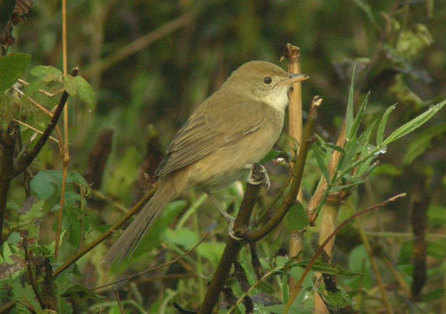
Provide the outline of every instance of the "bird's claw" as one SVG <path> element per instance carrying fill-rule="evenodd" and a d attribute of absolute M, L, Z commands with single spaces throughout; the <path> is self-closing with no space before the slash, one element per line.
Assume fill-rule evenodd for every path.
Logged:
<path fill-rule="evenodd" d="M 263 165 L 258 164 L 254 164 L 251 168 L 250 173 L 248 179 L 248 183 L 249 183 L 253 185 L 257 185 L 262 184 L 266 190 L 270 190 L 269 189 L 271 185 L 271 182 L 266 169 Z"/>

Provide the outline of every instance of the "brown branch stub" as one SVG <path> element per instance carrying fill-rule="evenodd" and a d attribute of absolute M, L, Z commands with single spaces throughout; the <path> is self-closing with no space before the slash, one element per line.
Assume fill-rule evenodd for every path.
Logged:
<path fill-rule="evenodd" d="M 285 56 L 289 61 L 291 63 L 298 62 L 301 55 L 300 48 L 290 43 L 287 43 L 286 45 Z"/>

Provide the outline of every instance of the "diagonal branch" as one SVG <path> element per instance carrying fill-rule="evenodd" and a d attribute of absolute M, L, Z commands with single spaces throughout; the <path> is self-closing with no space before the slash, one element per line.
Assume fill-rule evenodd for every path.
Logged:
<path fill-rule="evenodd" d="M 152 197 L 156 190 L 156 186 L 155 186 L 130 210 L 117 222 L 105 233 L 85 247 L 81 250 L 75 255 L 70 258 L 61 266 L 54 271 L 53 278 L 57 276 L 73 264 L 82 257 L 99 244 L 112 234 L 126 222 L 141 209 L 144 204 Z"/>
<path fill-rule="evenodd" d="M 63 109 L 65 105 L 69 95 L 67 91 L 64 91 L 49 124 L 37 142 L 32 149 L 32 150 L 21 155 L 15 163 L 13 174 L 13 177 L 15 177 L 23 172 L 32 162 L 37 156 L 40 151 L 49 138 L 52 132 L 56 126 Z M 77 68 L 74 68 L 71 74 L 72 76 L 76 76 L 79 72 Z"/>

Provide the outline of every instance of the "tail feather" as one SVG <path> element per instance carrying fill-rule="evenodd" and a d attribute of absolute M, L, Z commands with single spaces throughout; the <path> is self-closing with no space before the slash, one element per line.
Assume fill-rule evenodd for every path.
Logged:
<path fill-rule="evenodd" d="M 176 197 L 176 192 L 174 188 L 169 188 L 168 184 L 162 184 L 157 190 L 153 197 L 145 206 L 142 211 L 138 214 L 134 220 L 126 229 L 110 249 L 105 259 L 105 264 L 110 264 L 114 261 L 121 260 L 126 256 L 131 255 L 144 235 L 149 229 L 159 214 L 167 204 L 171 200 Z"/>

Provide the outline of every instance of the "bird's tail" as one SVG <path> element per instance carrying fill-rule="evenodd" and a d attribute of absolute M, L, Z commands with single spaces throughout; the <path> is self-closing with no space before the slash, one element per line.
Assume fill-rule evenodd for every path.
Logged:
<path fill-rule="evenodd" d="M 177 197 L 178 193 L 176 189 L 170 186 L 169 182 L 163 182 L 158 187 L 157 191 L 151 199 L 145 206 L 110 249 L 105 258 L 105 264 L 110 265 L 113 261 L 120 260 L 129 255 L 132 254 L 137 245 L 144 235 L 149 229 L 159 214 L 164 208 L 168 202 Z"/>

